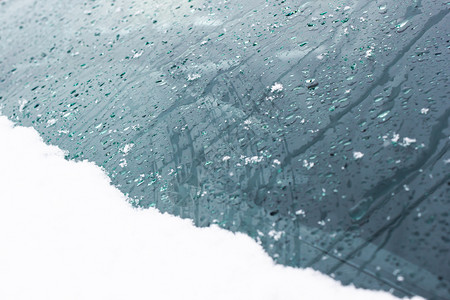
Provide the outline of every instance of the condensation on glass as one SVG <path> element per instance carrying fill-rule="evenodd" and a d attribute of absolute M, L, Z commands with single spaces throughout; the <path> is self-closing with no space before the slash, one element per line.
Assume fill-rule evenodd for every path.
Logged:
<path fill-rule="evenodd" d="M 193 220 L 198 227 L 214 224 L 230 230 L 245 232 L 259 242 L 277 262 L 287 265 L 315 268 L 345 283 L 375 289 L 389 290 L 400 296 L 421 295 L 431 299 L 445 299 L 450 293 L 450 221 L 449 82 L 449 2 L 428 0 L 384 1 L 312 1 L 270 0 L 228 1 L 212 0 L 156 1 L 104 0 L 77 2 L 65 0 L 2 0 L 0 6 L 0 110 L 19 124 L 36 127 L 47 142 L 68 150 L 68 159 L 89 159 L 104 167 L 114 183 L 138 206 L 152 207 Z"/>

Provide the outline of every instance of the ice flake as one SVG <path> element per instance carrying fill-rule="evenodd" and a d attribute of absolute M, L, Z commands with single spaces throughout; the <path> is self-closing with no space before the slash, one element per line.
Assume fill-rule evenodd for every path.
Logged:
<path fill-rule="evenodd" d="M 356 151 L 352 153 L 354 154 L 353 155 L 354 159 L 359 159 L 363 157 L 365 155 L 361 152 Z"/>
<path fill-rule="evenodd" d="M 296 215 L 300 215 L 304 217 L 306 216 L 306 214 L 304 210 L 300 209 L 295 212 Z"/>
<path fill-rule="evenodd" d="M 135 144 L 126 144 L 122 149 L 121 151 L 126 155 L 131 150 L 134 145 Z"/>
<path fill-rule="evenodd" d="M 274 92 L 281 92 L 283 89 L 283 85 L 280 83 L 274 83 L 272 87 L 271 86 L 271 90 L 272 94 Z"/>
<path fill-rule="evenodd" d="M 312 168 L 315 164 L 314 162 L 308 162 L 307 160 L 303 160 L 303 167 L 307 168 L 308 170 Z"/>
<path fill-rule="evenodd" d="M 191 81 L 192 81 L 201 77 L 201 75 L 199 74 L 189 74 L 188 76 L 188 80 Z"/>
<path fill-rule="evenodd" d="M 23 110 L 25 106 L 28 102 L 27 100 L 23 99 L 24 100 L 19 100 L 18 102 L 20 106 L 19 107 L 19 112 L 23 112 Z"/>
<path fill-rule="evenodd" d="M 142 50 L 138 52 L 136 52 L 133 56 L 133 58 L 137 58 L 141 56 L 142 55 L 144 51 Z"/>
<path fill-rule="evenodd" d="M 268 232 L 268 235 L 274 239 L 274 240 L 278 241 L 280 239 L 284 232 L 282 231 L 277 231 L 272 229 L 272 230 Z"/>
<path fill-rule="evenodd" d="M 127 162 L 125 158 L 123 158 L 119 161 L 119 165 L 121 168 L 125 168 L 123 167 L 127 166 Z"/>
<path fill-rule="evenodd" d="M 47 127 L 49 127 L 53 125 L 57 122 L 57 119 L 49 119 L 47 122 Z"/>
<path fill-rule="evenodd" d="M 393 136 L 394 137 L 390 140 L 394 143 L 397 143 L 400 138 L 400 135 L 396 133 L 394 133 Z"/>
<path fill-rule="evenodd" d="M 222 159 L 222 161 L 227 161 L 232 158 L 229 156 L 224 156 Z"/>
<path fill-rule="evenodd" d="M 253 156 L 251 157 L 245 157 L 244 160 L 245 165 L 252 163 L 258 163 L 262 161 L 263 160 L 263 156 Z"/>
<path fill-rule="evenodd" d="M 406 147 L 412 144 L 412 143 L 416 143 L 416 139 L 407 137 L 404 137 L 402 143 L 400 143 L 401 146 Z"/>

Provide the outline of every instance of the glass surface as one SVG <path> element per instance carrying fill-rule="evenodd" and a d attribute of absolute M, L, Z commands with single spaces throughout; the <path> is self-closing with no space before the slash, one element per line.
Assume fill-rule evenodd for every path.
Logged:
<path fill-rule="evenodd" d="M 134 205 L 159 209 L 194 221 L 199 227 L 214 224 L 233 231 L 245 232 L 259 242 L 276 261 L 282 264 L 318 269 L 345 283 L 367 288 L 389 290 L 399 296 L 421 295 L 430 299 L 446 299 L 450 293 L 450 176 L 448 79 L 450 38 L 449 2 L 427 0 L 387 1 L 279 1 L 273 0 L 223 1 L 219 0 L 155 1 L 105 0 L 77 2 L 65 0 L 2 0 L 0 4 L 0 111 L 19 124 L 35 127 L 47 142 L 68 150 L 67 159 L 90 160 L 104 167 L 115 185 L 132 198 Z"/>

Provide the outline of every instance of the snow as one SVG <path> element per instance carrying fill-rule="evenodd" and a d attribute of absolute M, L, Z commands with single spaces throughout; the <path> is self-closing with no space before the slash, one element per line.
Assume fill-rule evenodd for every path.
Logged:
<path fill-rule="evenodd" d="M 283 89 L 283 85 L 280 83 L 276 83 L 278 82 L 274 83 L 271 87 L 271 91 L 272 93 L 275 92 L 281 92 Z"/>
<path fill-rule="evenodd" d="M 416 143 L 417 140 L 413 138 L 405 137 L 404 136 L 403 141 L 400 145 L 406 147 L 412 144 L 412 143 Z"/>
<path fill-rule="evenodd" d="M 357 289 L 351 286 L 344 287 L 332 279 L 310 269 L 297 269 L 276 265 L 257 243 L 245 235 L 228 232 L 217 227 L 197 229 L 190 221 L 159 213 L 156 209 L 140 210 L 132 208 L 123 194 L 110 184 L 110 180 L 101 169 L 91 162 L 77 162 L 65 160 L 63 150 L 45 144 L 34 129 L 15 126 L 4 117 L 0 117 L 0 245 L 0 299 L 66 299 L 105 299 L 109 300 L 122 299 L 284 299 L 397 299 L 388 293 Z"/>
<path fill-rule="evenodd" d="M 354 159 L 356 159 L 356 160 L 361 158 L 365 155 L 363 153 L 358 151 L 354 151 L 353 154 Z"/>
<path fill-rule="evenodd" d="M 421 110 L 421 114 L 427 114 L 429 110 L 429 108 L 422 108 Z"/>
<path fill-rule="evenodd" d="M 134 144 L 126 144 L 121 151 L 126 155 L 126 153 L 127 155 L 129 151 L 133 148 Z"/>

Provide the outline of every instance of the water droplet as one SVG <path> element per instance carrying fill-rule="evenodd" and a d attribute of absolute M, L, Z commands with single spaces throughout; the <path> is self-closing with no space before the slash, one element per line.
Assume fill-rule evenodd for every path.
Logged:
<path fill-rule="evenodd" d="M 375 104 L 376 103 L 384 99 L 382 98 L 384 97 L 378 97 L 374 99 Z"/>
<path fill-rule="evenodd" d="M 405 20 L 400 23 L 396 25 L 397 31 L 399 33 L 403 32 L 408 28 L 410 24 L 408 20 Z"/>
<path fill-rule="evenodd" d="M 308 79 L 304 82 L 306 82 L 306 85 L 308 89 L 312 89 L 318 86 L 319 83 L 315 80 L 317 79 L 312 78 L 310 79 Z"/>
<path fill-rule="evenodd" d="M 388 5 L 385 4 L 381 5 L 377 8 L 379 8 L 379 13 L 381 14 L 385 14 L 387 11 L 387 6 Z"/>
<path fill-rule="evenodd" d="M 362 219 L 366 214 L 369 208 L 372 203 L 372 199 L 371 198 L 363 199 L 351 208 L 350 207 L 349 213 L 350 217 L 355 221 L 358 221 Z"/>
<path fill-rule="evenodd" d="M 381 113 L 377 116 L 377 118 L 384 119 L 385 119 L 385 118 L 390 112 L 390 110 L 386 110 L 388 111 L 385 111 Z"/>

